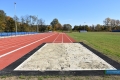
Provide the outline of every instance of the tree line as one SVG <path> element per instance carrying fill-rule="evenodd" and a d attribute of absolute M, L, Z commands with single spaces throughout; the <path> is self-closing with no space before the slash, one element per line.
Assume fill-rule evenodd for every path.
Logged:
<path fill-rule="evenodd" d="M 35 26 L 38 26 L 38 31 L 44 31 L 45 31 L 47 26 L 45 25 L 45 21 L 42 19 L 38 19 L 37 16 L 32 15 L 28 15 L 22 16 L 19 18 L 16 16 L 13 17 L 13 18 L 9 16 L 7 16 L 5 12 L 2 10 L 0 10 L 0 32 L 15 32 L 16 29 L 15 25 L 15 21 L 16 21 L 17 27 L 17 31 L 20 32 L 29 32 L 27 31 L 31 32 L 29 31 L 34 32 L 36 32 L 37 31 L 37 27 Z"/>
<path fill-rule="evenodd" d="M 13 18 L 9 16 L 7 16 L 5 12 L 2 10 L 0 10 L 0 32 L 15 32 L 16 28 L 15 25 L 15 21 L 17 25 L 17 31 L 20 32 L 38 32 L 53 31 L 78 31 L 82 30 L 93 31 L 105 31 L 120 30 L 120 20 L 118 20 L 107 18 L 103 21 L 104 25 L 100 25 L 100 24 L 90 26 L 86 25 L 76 25 L 72 28 L 73 27 L 69 24 L 65 24 L 61 25 L 61 24 L 57 18 L 53 19 L 49 25 L 47 25 L 45 24 L 45 20 L 41 19 L 40 17 L 40 20 L 37 16 L 33 15 L 28 15 L 22 16 L 19 18 L 16 16 L 13 17 Z"/>
<path fill-rule="evenodd" d="M 52 31 L 61 30 L 59 31 L 68 30 L 72 30 L 72 26 L 69 24 L 67 24 L 61 25 L 57 18 L 53 19 L 53 21 L 51 21 L 50 25 L 46 25 L 45 22 L 46 21 L 42 19 L 38 19 L 38 17 L 34 15 L 28 15 L 22 16 L 19 18 L 16 16 L 13 17 L 13 18 L 9 16 L 7 16 L 5 12 L 2 10 L 0 10 L 0 32 L 15 32 L 16 28 L 15 25 L 16 27 L 15 23 L 16 21 L 17 27 L 17 31 L 20 32 L 39 32 Z"/>
<path fill-rule="evenodd" d="M 79 25 L 78 27 L 76 24 L 72 30 L 77 31 L 83 30 L 92 31 L 109 31 L 116 30 L 120 30 L 120 20 L 118 20 L 112 19 L 108 17 L 109 18 L 107 18 L 103 21 L 104 25 L 100 25 L 100 24 L 90 26 L 86 25 Z"/>

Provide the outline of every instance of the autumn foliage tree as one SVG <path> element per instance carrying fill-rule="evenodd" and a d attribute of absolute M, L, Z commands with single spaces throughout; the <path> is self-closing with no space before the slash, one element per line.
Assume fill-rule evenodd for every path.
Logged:
<path fill-rule="evenodd" d="M 53 29 L 53 31 L 58 30 L 62 30 L 62 26 L 59 22 L 57 18 L 54 18 L 56 19 L 52 19 L 54 20 L 50 23 Z"/>
<path fill-rule="evenodd" d="M 15 21 L 13 20 L 14 19 L 8 16 L 6 18 L 6 26 L 5 31 L 10 32 L 16 31 L 15 30 Z"/>
<path fill-rule="evenodd" d="M 6 26 L 5 20 L 6 16 L 6 13 L 2 10 L 0 10 L 0 31 L 4 31 L 4 30 Z"/>

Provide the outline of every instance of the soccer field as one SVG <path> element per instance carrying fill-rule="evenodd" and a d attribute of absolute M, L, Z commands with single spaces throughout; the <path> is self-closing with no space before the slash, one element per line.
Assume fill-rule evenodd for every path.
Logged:
<path fill-rule="evenodd" d="M 118 32 L 93 32 L 81 33 L 77 32 L 74 32 L 70 33 L 66 33 L 73 38 L 78 42 L 83 42 L 90 46 L 106 55 L 114 60 L 117 60 L 115 61 L 120 62 L 120 33 Z"/>

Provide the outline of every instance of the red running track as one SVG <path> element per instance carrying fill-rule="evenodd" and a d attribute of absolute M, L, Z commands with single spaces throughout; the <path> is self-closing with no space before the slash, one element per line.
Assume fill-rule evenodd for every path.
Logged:
<path fill-rule="evenodd" d="M 62 33 L 43 33 L 41 34 L 36 34 L 32 35 L 20 36 L 15 37 L 3 38 L 0 39 L 0 70 L 4 69 L 6 67 L 20 58 L 32 50 L 38 46 L 43 43 L 48 43 L 46 42 L 51 43 L 49 42 L 54 43 L 71 43 L 76 41 L 67 35 L 68 34 Z"/>

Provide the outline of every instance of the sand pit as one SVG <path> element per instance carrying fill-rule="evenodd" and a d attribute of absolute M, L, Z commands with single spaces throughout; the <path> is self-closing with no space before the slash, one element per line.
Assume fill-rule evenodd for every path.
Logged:
<path fill-rule="evenodd" d="M 37 51 L 31 56 L 16 68 L 15 67 L 14 71 L 34 71 L 32 70 L 37 71 L 61 71 L 82 70 L 116 70 L 115 68 L 102 59 L 86 48 L 82 45 L 78 43 L 48 43 L 46 44 L 41 48 Z"/>

